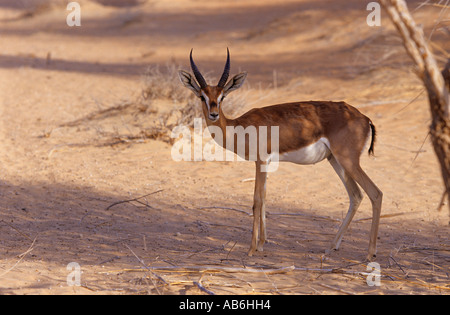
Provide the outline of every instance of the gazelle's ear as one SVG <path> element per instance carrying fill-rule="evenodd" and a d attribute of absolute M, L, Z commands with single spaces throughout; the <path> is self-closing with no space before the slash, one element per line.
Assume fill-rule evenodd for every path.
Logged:
<path fill-rule="evenodd" d="M 185 87 L 193 91 L 196 96 L 200 97 L 200 87 L 191 75 L 191 74 L 185 71 L 181 70 L 179 70 L 179 76 L 181 81 Z"/>
<path fill-rule="evenodd" d="M 229 93 L 232 91 L 237 89 L 241 87 L 245 80 L 247 75 L 247 72 L 243 72 L 234 76 L 225 86 L 223 92 L 224 97 Z"/>

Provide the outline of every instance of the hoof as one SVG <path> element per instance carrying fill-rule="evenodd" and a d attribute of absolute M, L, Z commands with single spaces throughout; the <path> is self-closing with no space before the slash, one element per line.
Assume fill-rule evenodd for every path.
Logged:
<path fill-rule="evenodd" d="M 366 258 L 367 261 L 371 262 L 375 261 L 376 257 L 376 254 L 368 254 Z"/>
<path fill-rule="evenodd" d="M 262 252 L 263 252 L 263 248 L 264 242 L 260 242 L 257 247 L 257 251 Z"/>
<path fill-rule="evenodd" d="M 330 252 L 338 251 L 338 248 L 336 247 L 330 247 L 329 249 L 325 250 L 325 255 L 329 255 L 332 253 Z"/>

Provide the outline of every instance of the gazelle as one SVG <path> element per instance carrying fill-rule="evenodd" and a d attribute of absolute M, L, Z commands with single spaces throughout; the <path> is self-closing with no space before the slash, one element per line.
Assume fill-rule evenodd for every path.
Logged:
<path fill-rule="evenodd" d="M 221 129 L 224 136 L 221 145 L 226 149 L 226 126 L 256 127 L 263 126 L 279 126 L 279 134 L 278 153 L 279 161 L 286 161 L 298 164 L 314 164 L 327 158 L 346 188 L 350 202 L 348 212 L 331 244 L 330 250 L 339 248 L 344 234 L 356 212 L 363 196 L 357 184 L 359 184 L 369 197 L 372 204 L 372 221 L 367 259 L 372 259 L 376 254 L 376 245 L 382 201 L 382 192 L 378 188 L 360 167 L 360 158 L 367 141 L 371 138 L 369 154 L 373 154 L 376 133 L 375 128 L 370 119 L 345 102 L 317 101 L 288 103 L 253 109 L 235 119 L 229 119 L 223 113 L 221 105 L 227 95 L 232 91 L 241 87 L 248 73 L 243 72 L 236 75 L 228 81 L 230 70 L 230 56 L 227 48 L 227 59 L 223 73 L 217 85 L 213 86 L 208 85 L 193 60 L 191 49 L 190 58 L 190 64 L 196 80 L 187 72 L 180 70 L 179 74 L 182 84 L 192 91 L 201 100 L 203 113 L 208 126 L 217 126 Z M 253 211 L 253 227 L 251 244 L 248 256 L 253 255 L 256 250 L 262 251 L 266 238 L 265 204 L 267 172 L 263 171 L 261 167 L 271 162 L 267 158 L 262 160 L 259 154 L 256 163 L 256 172 Z M 267 145 L 267 152 L 271 152 L 271 146 L 270 141 Z M 236 145 L 233 150 L 236 154 Z"/>

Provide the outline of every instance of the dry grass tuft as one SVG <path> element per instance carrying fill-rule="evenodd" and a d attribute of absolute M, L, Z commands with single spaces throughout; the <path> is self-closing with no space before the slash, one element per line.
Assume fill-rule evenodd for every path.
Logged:
<path fill-rule="evenodd" d="M 176 126 L 183 125 L 193 128 L 194 118 L 199 118 L 203 116 L 199 100 L 188 90 L 181 85 L 178 75 L 178 66 L 174 64 L 169 64 L 165 66 L 156 66 L 147 69 L 142 79 L 142 89 L 140 95 L 134 99 L 128 100 L 121 103 L 106 107 L 101 104 L 99 109 L 73 121 L 64 123 L 59 126 L 69 128 L 73 127 L 92 133 L 87 137 L 92 140 L 88 143 L 71 144 L 71 146 L 77 145 L 84 146 L 88 145 L 101 146 L 125 144 L 144 142 L 148 140 L 158 140 L 171 143 L 175 140 L 170 137 L 171 132 Z M 236 93 L 227 98 L 223 111 L 229 116 L 234 116 L 243 108 L 246 101 L 246 93 Z"/>
<path fill-rule="evenodd" d="M 200 103 L 193 93 L 181 85 L 178 75 L 178 70 L 180 67 L 174 64 L 169 64 L 162 71 L 160 66 L 147 69 L 143 80 L 144 84 L 142 95 L 141 104 L 157 110 L 157 106 L 158 102 L 170 101 L 172 104 L 170 111 L 159 110 L 161 113 L 159 120 L 163 122 L 164 127 L 170 132 L 176 125 L 185 125 L 193 128 L 194 118 L 198 118 L 203 117 Z M 246 103 L 246 93 L 235 93 L 228 96 L 226 101 L 223 105 L 223 109 L 226 115 L 232 117 L 236 116 L 242 109 Z M 206 76 L 205 78 L 208 82 L 213 80 Z"/>
<path fill-rule="evenodd" d="M 175 102 L 182 102 L 189 98 L 193 99 L 194 97 L 190 92 L 182 87 L 178 75 L 178 66 L 174 64 L 167 64 L 163 70 L 161 70 L 161 66 L 158 65 L 147 69 L 144 75 L 143 80 L 144 86 L 142 92 L 142 96 L 144 100 L 163 99 L 169 99 Z"/>

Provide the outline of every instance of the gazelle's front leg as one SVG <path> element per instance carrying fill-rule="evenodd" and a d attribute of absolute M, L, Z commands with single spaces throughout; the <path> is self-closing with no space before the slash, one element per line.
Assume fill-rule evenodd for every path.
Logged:
<path fill-rule="evenodd" d="M 262 162 L 257 161 L 256 164 L 255 187 L 254 195 L 253 214 L 253 228 L 251 246 L 248 255 L 251 257 L 256 250 L 263 251 L 263 246 L 266 240 L 267 235 L 266 232 L 266 225 L 265 204 L 266 188 L 267 172 L 261 172 L 261 166 Z M 259 235 L 259 241 L 257 240 Z"/>

